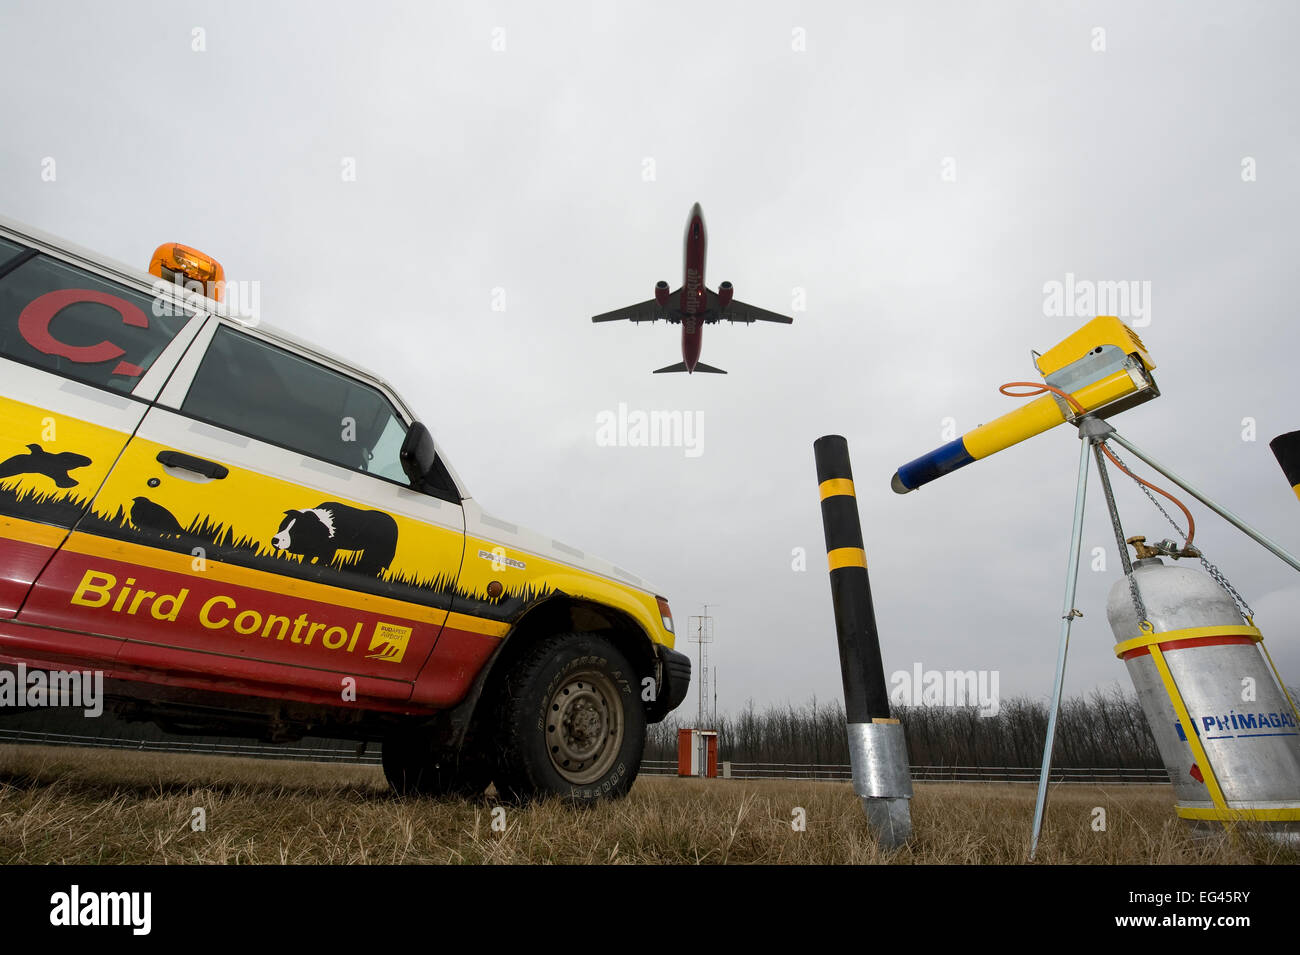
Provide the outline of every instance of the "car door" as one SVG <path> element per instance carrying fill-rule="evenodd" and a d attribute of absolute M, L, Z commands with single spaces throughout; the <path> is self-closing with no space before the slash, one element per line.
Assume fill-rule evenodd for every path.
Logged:
<path fill-rule="evenodd" d="M 441 497 L 410 487 L 398 455 L 410 421 L 380 386 L 305 347 L 219 319 L 206 328 L 138 429 L 59 558 L 58 594 L 78 616 L 78 626 L 127 638 L 114 667 L 120 676 L 163 671 L 226 688 L 268 694 L 291 687 L 336 698 L 351 686 L 356 698 L 406 699 L 445 622 L 462 558 L 465 522 L 458 497 L 447 488 Z"/>
<path fill-rule="evenodd" d="M 15 235 L 0 238 L 0 619 L 29 617 L 21 611 L 35 581 L 82 515 L 204 319 L 202 315 L 155 296 L 143 282 L 126 280 L 91 262 Z M 115 654 L 114 641 L 88 640 L 69 633 L 52 642 L 49 632 L 7 630 L 3 644 L 56 650 L 60 654 L 102 660 Z M 34 615 L 55 628 L 69 623 L 60 613 Z"/>

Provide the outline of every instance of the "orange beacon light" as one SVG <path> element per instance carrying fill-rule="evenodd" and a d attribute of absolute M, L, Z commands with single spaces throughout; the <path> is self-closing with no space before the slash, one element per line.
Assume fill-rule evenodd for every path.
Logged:
<path fill-rule="evenodd" d="M 225 287 L 224 270 L 220 263 L 211 257 L 190 247 L 177 243 L 164 243 L 155 250 L 148 269 L 149 273 L 170 282 L 182 281 L 188 287 L 188 282 L 200 283 L 205 296 L 219 302 L 224 300 Z"/>

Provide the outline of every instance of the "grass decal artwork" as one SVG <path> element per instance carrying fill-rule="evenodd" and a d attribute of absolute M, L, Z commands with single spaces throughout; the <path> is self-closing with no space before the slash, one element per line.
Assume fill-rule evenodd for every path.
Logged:
<path fill-rule="evenodd" d="M 302 556 L 278 550 L 265 540 L 237 532 L 232 526 L 202 514 L 179 529 L 163 529 L 153 520 L 150 527 L 139 527 L 140 501 L 129 511 L 119 506 L 111 516 L 94 510 L 88 497 L 67 491 L 45 492 L 0 483 L 0 514 L 65 527 L 74 527 L 77 531 L 188 555 L 201 554 L 204 559 L 295 577 L 326 585 L 344 588 L 496 620 L 509 620 L 552 591 L 528 584 L 503 587 L 498 596 L 471 592 L 457 586 L 455 576 L 444 573 L 425 574 L 388 571 L 377 577 L 355 570 L 365 555 L 336 555 L 329 564 L 313 563 Z"/>
<path fill-rule="evenodd" d="M 65 491 L 43 492 L 13 484 L 0 483 L 0 513 L 15 517 L 63 527 L 72 527 L 88 509 L 90 501 L 89 497 Z"/>

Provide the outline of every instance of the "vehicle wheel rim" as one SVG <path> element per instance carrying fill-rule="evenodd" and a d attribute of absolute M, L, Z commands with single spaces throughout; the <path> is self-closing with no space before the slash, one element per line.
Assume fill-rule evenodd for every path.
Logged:
<path fill-rule="evenodd" d="M 601 672 L 585 671 L 569 677 L 551 698 L 547 710 L 546 743 L 552 765 L 567 782 L 578 785 L 591 783 L 603 777 L 614 763 L 621 748 L 624 732 L 620 698 L 612 681 Z"/>

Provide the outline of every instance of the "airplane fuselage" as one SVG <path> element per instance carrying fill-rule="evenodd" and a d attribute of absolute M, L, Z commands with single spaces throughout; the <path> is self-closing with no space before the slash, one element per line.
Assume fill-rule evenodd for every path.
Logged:
<path fill-rule="evenodd" d="M 680 308 L 682 324 L 682 358 L 688 372 L 692 372 L 699 360 L 702 347 L 703 317 L 706 313 L 708 300 L 705 282 L 705 269 L 707 246 L 707 234 L 700 204 L 696 202 L 691 210 L 686 227 L 684 247 L 684 276 L 680 301 Z"/>
<path fill-rule="evenodd" d="M 653 374 L 694 373 L 725 375 L 726 371 L 700 362 L 704 325 L 723 321 L 747 324 L 758 322 L 793 323 L 792 318 L 735 299 L 731 281 L 721 282 L 715 292 L 706 286 L 705 268 L 707 247 L 707 234 L 700 204 L 695 202 L 689 213 L 684 238 L 683 284 L 675 291 L 671 291 L 669 281 L 662 279 L 655 282 L 653 299 L 592 316 L 592 322 L 601 323 L 626 320 L 635 323 L 665 321 L 681 324 L 681 362 L 654 370 Z"/>

